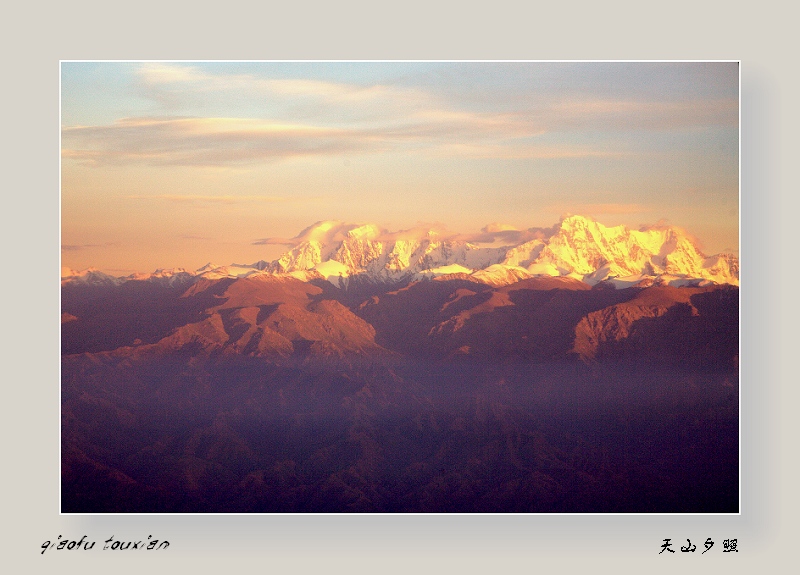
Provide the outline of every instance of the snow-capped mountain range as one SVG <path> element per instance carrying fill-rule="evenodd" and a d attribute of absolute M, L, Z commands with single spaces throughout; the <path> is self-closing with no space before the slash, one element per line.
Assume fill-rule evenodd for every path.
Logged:
<path fill-rule="evenodd" d="M 589 217 L 568 216 L 552 229 L 520 232 L 503 229 L 507 245 L 482 245 L 429 229 L 390 233 L 373 224 L 362 225 L 331 221 L 317 222 L 294 238 L 294 247 L 272 262 L 262 261 L 249 265 L 218 266 L 210 263 L 193 272 L 178 268 L 117 278 L 90 268 L 81 272 L 62 270 L 62 285 L 82 284 L 115 285 L 132 280 L 149 281 L 169 285 L 188 284 L 200 278 L 212 279 L 266 275 L 295 278 L 304 281 L 324 279 L 341 288 L 346 288 L 354 277 L 382 283 L 399 283 L 411 280 L 450 276 L 498 286 L 537 276 L 567 276 L 592 285 L 602 282 L 619 287 L 660 284 L 677 286 L 739 283 L 738 258 L 731 254 L 704 255 L 689 234 L 679 228 L 661 226 L 632 230 L 624 226 L 607 227 Z"/>

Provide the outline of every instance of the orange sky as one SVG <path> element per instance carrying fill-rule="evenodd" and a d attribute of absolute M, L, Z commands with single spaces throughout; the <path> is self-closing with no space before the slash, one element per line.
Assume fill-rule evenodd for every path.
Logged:
<path fill-rule="evenodd" d="M 472 233 L 493 222 L 521 228 L 553 226 L 565 212 L 588 215 L 607 225 L 625 224 L 633 228 L 663 220 L 695 233 L 707 253 L 738 250 L 738 64 L 730 63 L 117 63 L 62 63 L 62 265 L 76 269 L 94 267 L 115 275 L 172 267 L 195 269 L 207 263 L 246 263 L 275 258 L 283 248 L 255 243 L 266 237 L 291 237 L 315 221 L 330 219 L 374 223 L 394 231 L 436 221 L 457 232 Z"/>

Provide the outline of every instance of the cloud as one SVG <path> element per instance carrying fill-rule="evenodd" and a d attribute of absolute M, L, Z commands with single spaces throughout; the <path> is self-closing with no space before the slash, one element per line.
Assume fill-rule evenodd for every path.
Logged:
<path fill-rule="evenodd" d="M 105 126 L 87 126 L 65 127 L 62 132 L 62 157 L 95 166 L 137 163 L 152 165 L 222 166 L 243 165 L 296 157 L 322 156 L 393 151 L 422 152 L 445 156 L 495 158 L 553 158 L 620 155 L 615 151 L 593 149 L 586 146 L 551 146 L 519 141 L 536 137 L 539 132 L 534 127 L 512 122 L 505 118 L 488 118 L 484 115 L 464 114 L 456 118 L 446 115 L 441 118 L 422 121 L 415 117 L 406 122 L 359 128 L 335 128 L 323 126 L 281 123 L 251 118 L 127 118 Z"/>
<path fill-rule="evenodd" d="M 99 244 L 89 244 L 77 245 L 61 244 L 61 251 L 77 251 L 88 248 L 95 247 L 100 247 Z"/>
<path fill-rule="evenodd" d="M 612 150 L 605 146 L 601 148 L 593 148 L 583 145 L 561 145 L 523 144 L 498 142 L 493 144 L 451 144 L 439 146 L 430 152 L 438 156 L 455 156 L 468 158 L 499 159 L 557 159 L 580 158 L 620 158 L 631 155 L 630 151 Z"/>
<path fill-rule="evenodd" d="M 640 224 L 639 231 L 644 232 L 652 230 L 663 231 L 663 230 L 672 229 L 677 231 L 688 239 L 698 250 L 702 252 L 704 248 L 704 245 L 700 238 L 682 227 L 671 224 L 669 218 L 661 218 L 655 224 L 647 223 Z"/>
<path fill-rule="evenodd" d="M 125 163 L 145 163 L 153 165 L 191 165 L 214 166 L 244 164 L 272 159 L 302 155 L 337 154 L 365 148 L 368 144 L 369 137 L 354 138 L 342 130 L 320 127 L 280 123 L 254 119 L 226 118 L 127 118 L 106 126 L 78 127 L 65 128 L 62 132 L 63 157 L 97 165 Z"/>
<path fill-rule="evenodd" d="M 139 66 L 136 73 L 139 96 L 153 102 L 166 115 L 174 115 L 189 110 L 202 111 L 202 115 L 215 115 L 213 111 L 237 109 L 242 117 L 262 114 L 306 120 L 310 118 L 332 118 L 338 121 L 363 122 L 372 118 L 397 117 L 428 105 L 424 103 L 429 97 L 426 92 L 412 87 L 389 86 L 376 83 L 364 84 L 325 81 L 320 79 L 267 77 L 259 74 L 216 69 L 212 70 L 181 64 L 147 63 Z M 275 68 L 266 65 L 262 70 L 276 72 Z"/>
<path fill-rule="evenodd" d="M 296 111 L 300 105 L 305 115 L 322 106 L 326 110 L 339 106 L 337 115 L 362 120 L 374 117 L 377 112 L 381 118 L 413 117 L 437 124 L 445 120 L 472 121 L 483 112 L 484 120 L 523 126 L 537 125 L 539 130 L 602 129 L 672 129 L 689 126 L 738 125 L 738 98 L 717 92 L 703 96 L 701 89 L 707 85 L 691 76 L 676 76 L 674 90 L 641 90 L 641 79 L 624 84 L 629 90 L 612 97 L 604 88 L 608 83 L 605 77 L 589 93 L 573 83 L 580 66 L 567 68 L 558 89 L 524 77 L 532 72 L 545 70 L 547 65 L 521 65 L 517 71 L 517 82 L 493 84 L 490 77 L 472 75 L 477 66 L 462 67 L 463 76 L 457 74 L 450 79 L 456 86 L 444 82 L 439 88 L 449 86 L 455 90 L 437 90 L 437 85 L 412 85 L 400 83 L 384 83 L 360 84 L 304 78 L 268 78 L 253 73 L 210 71 L 193 65 L 162 63 L 143 63 L 138 68 L 137 75 L 143 87 L 162 99 L 164 91 L 193 100 L 200 96 L 233 99 L 238 102 L 249 100 L 272 104 L 291 104 Z M 668 74 L 671 68 L 665 64 L 659 67 L 630 65 L 624 70 L 611 70 L 595 64 L 587 71 L 597 73 L 633 73 Z M 481 98 L 475 98 L 475 89 L 464 90 L 464 81 L 477 82 Z M 497 72 L 501 66 L 484 66 L 485 70 Z M 712 77 L 704 76 L 709 85 L 714 84 Z M 681 89 L 696 91 L 682 94 Z"/>
<path fill-rule="evenodd" d="M 255 196 L 249 195 L 245 196 L 229 195 L 190 195 L 168 194 L 159 194 L 155 195 L 133 195 L 125 196 L 129 199 L 142 200 L 157 200 L 182 203 L 203 203 L 226 204 L 235 204 L 251 202 L 268 203 L 280 203 L 297 201 L 297 198 L 278 196 Z"/>
<path fill-rule="evenodd" d="M 458 239 L 474 243 L 478 243 L 493 244 L 498 243 L 511 245 L 520 244 L 534 240 L 540 240 L 548 238 L 558 231 L 558 223 L 550 228 L 533 227 L 523 230 L 516 229 L 512 226 L 494 223 L 488 225 L 481 229 L 480 233 L 474 234 L 461 234 Z"/>
<path fill-rule="evenodd" d="M 250 245 L 281 245 L 293 247 L 299 244 L 296 240 L 287 238 L 269 237 L 267 238 L 263 238 L 252 241 Z"/>
<path fill-rule="evenodd" d="M 357 224 L 349 224 L 336 220 L 327 220 L 325 221 L 318 221 L 304 229 L 292 238 L 271 237 L 254 240 L 251 245 L 282 245 L 294 247 L 304 242 L 312 240 L 319 240 L 324 243 L 328 243 L 333 240 L 342 238 L 350 230 L 360 226 Z"/>
<path fill-rule="evenodd" d="M 61 251 L 78 251 L 86 249 L 108 247 L 118 245 L 118 242 L 109 242 L 101 244 L 61 244 Z"/>
<path fill-rule="evenodd" d="M 362 103 L 370 100 L 383 99 L 389 99 L 397 95 L 397 90 L 381 85 L 360 86 L 356 85 L 304 79 L 286 79 L 282 80 L 266 80 L 263 85 L 274 94 L 296 97 L 316 98 L 343 102 Z"/>
<path fill-rule="evenodd" d="M 226 166 L 246 165 L 300 157 L 389 152 L 423 153 L 449 157 L 542 159 L 621 156 L 629 152 L 611 144 L 609 133 L 631 131 L 669 131 L 701 127 L 738 125 L 738 100 L 734 98 L 687 98 L 660 101 L 629 97 L 600 98 L 569 90 L 559 93 L 540 93 L 531 85 L 529 98 L 509 97 L 502 88 L 484 84 L 477 88 L 488 92 L 480 103 L 460 95 L 438 93 L 429 87 L 382 83 L 361 84 L 302 78 L 269 78 L 250 73 L 228 72 L 183 64 L 145 63 L 138 68 L 137 77 L 145 96 L 158 103 L 163 116 L 122 118 L 108 125 L 64 127 L 62 131 L 63 158 L 95 166 L 138 163 L 147 165 Z M 579 144 L 575 134 L 592 134 Z"/>
<path fill-rule="evenodd" d="M 571 215 L 620 214 L 630 214 L 650 212 L 652 208 L 642 204 L 634 203 L 577 203 L 565 204 L 561 203 L 559 204 L 551 204 L 545 207 L 548 211 Z"/>
<path fill-rule="evenodd" d="M 317 222 L 308 227 L 292 238 L 271 237 L 254 240 L 252 245 L 279 245 L 294 248 L 307 241 L 316 240 L 325 246 L 343 240 L 349 232 L 358 228 L 369 228 L 370 239 L 388 243 L 393 243 L 398 241 L 416 239 L 430 235 L 441 241 L 461 241 L 473 243 L 500 243 L 504 245 L 518 244 L 537 239 L 544 239 L 553 235 L 559 229 L 559 223 L 550 228 L 530 228 L 523 230 L 514 229 L 511 225 L 489 224 L 478 233 L 462 233 L 450 231 L 442 222 L 419 222 L 413 227 L 397 231 L 389 231 L 379 226 L 347 223 L 333 220 Z"/>
<path fill-rule="evenodd" d="M 550 117 L 557 119 L 552 127 L 568 128 L 613 130 L 617 131 L 636 130 L 674 130 L 692 127 L 725 126 L 730 127 L 738 126 L 738 117 L 739 113 L 738 100 L 729 98 L 699 99 L 683 101 L 647 101 L 623 99 L 592 99 L 568 101 L 552 107 Z"/>
<path fill-rule="evenodd" d="M 408 107 L 410 98 L 418 104 L 425 93 L 414 88 L 376 84 L 364 85 L 304 78 L 270 78 L 251 73 L 236 72 L 206 71 L 197 66 L 163 63 L 143 63 L 137 69 L 136 76 L 145 95 L 157 100 L 172 100 L 182 94 L 190 101 L 200 96 L 209 99 L 222 96 L 239 100 L 271 98 L 270 99 L 296 103 L 298 99 L 306 101 L 315 100 L 330 103 L 354 103 L 365 104 L 372 100 L 379 101 L 384 105 L 392 101 L 399 103 L 405 100 Z"/>
<path fill-rule="evenodd" d="M 381 227 L 371 224 L 361 224 L 347 223 L 337 220 L 329 220 L 325 221 L 319 221 L 306 228 L 292 238 L 271 237 L 254 240 L 252 245 L 280 245 L 295 247 L 305 242 L 314 240 L 326 245 L 343 240 L 349 232 L 359 229 L 360 235 L 374 240 L 392 243 L 400 240 L 415 239 L 424 236 L 430 232 L 434 234 L 440 239 L 457 239 L 459 234 L 450 231 L 442 224 L 438 222 L 432 223 L 419 222 L 412 228 L 391 232 Z"/>
<path fill-rule="evenodd" d="M 138 67 L 137 73 L 140 79 L 146 84 L 153 85 L 173 84 L 178 83 L 183 84 L 197 82 L 204 82 L 213 78 L 213 76 L 202 73 L 198 67 L 155 62 L 143 63 Z"/>
<path fill-rule="evenodd" d="M 520 231 L 515 226 L 507 224 L 502 224 L 495 222 L 486 225 L 481 231 L 485 233 L 497 233 L 513 231 Z"/>

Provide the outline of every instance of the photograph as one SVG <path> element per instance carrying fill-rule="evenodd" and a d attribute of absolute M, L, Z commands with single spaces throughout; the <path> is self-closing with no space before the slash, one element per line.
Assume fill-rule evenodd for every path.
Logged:
<path fill-rule="evenodd" d="M 740 327 L 740 62 L 735 60 L 647 61 L 419 61 L 61 60 L 60 72 L 60 514 L 741 514 Z"/>

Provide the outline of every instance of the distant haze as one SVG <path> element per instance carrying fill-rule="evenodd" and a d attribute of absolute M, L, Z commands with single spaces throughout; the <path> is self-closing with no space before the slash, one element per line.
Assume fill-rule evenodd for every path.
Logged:
<path fill-rule="evenodd" d="M 63 62 L 61 69 L 62 191 L 62 265 L 75 269 L 94 267 L 114 275 L 173 267 L 196 269 L 210 261 L 222 264 L 273 260 L 288 247 L 264 238 L 294 238 L 312 223 L 324 220 L 374 224 L 391 231 L 437 226 L 461 234 L 552 226 L 565 214 L 587 215 L 608 226 L 667 224 L 684 228 L 697 237 L 705 253 L 738 252 L 739 74 L 738 63 L 471 63 L 467 62 L 393 63 L 277 63 Z"/>

